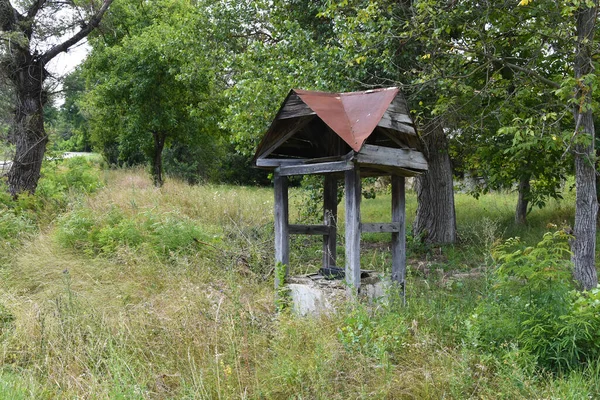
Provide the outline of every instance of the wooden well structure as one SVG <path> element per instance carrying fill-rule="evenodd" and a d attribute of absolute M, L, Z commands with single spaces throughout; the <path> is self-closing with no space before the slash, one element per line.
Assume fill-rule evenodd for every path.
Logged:
<path fill-rule="evenodd" d="M 362 232 L 390 232 L 392 236 L 392 280 L 404 286 L 406 266 L 405 231 L 405 177 L 415 176 L 428 170 L 427 161 L 419 150 L 419 139 L 405 100 L 398 88 L 394 87 L 349 93 L 332 93 L 298 90 L 291 90 L 279 110 L 269 129 L 258 146 L 254 159 L 256 167 L 272 169 L 274 173 L 275 209 L 275 262 L 289 266 L 289 238 L 291 234 L 323 235 L 323 268 L 328 269 L 336 265 L 337 183 L 343 179 L 345 186 L 345 277 L 349 294 L 360 294 L 361 273 L 360 268 L 360 241 Z M 324 175 L 324 216 L 322 225 L 289 225 L 288 210 L 288 176 L 308 174 Z M 392 222 L 362 222 L 360 210 L 361 198 L 361 177 L 391 176 L 392 204 Z M 276 287 L 280 284 L 276 279 Z"/>

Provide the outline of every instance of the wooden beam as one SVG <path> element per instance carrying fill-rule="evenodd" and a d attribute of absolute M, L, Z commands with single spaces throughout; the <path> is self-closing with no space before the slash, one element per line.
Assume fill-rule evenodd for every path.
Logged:
<path fill-rule="evenodd" d="M 401 148 L 409 148 L 409 146 L 401 140 L 400 139 L 398 134 L 394 131 L 389 130 L 388 128 L 378 127 L 378 130 L 381 132 L 388 138 Z"/>
<path fill-rule="evenodd" d="M 390 223 L 361 223 L 361 233 L 390 233 L 395 232 L 395 233 L 399 232 L 400 226 L 397 222 Z"/>
<path fill-rule="evenodd" d="M 278 168 L 279 174 L 282 176 L 305 175 L 314 174 L 321 174 L 347 171 L 354 168 L 354 164 L 350 161 L 338 161 L 334 162 L 329 162 L 312 164 L 283 166 Z"/>
<path fill-rule="evenodd" d="M 415 150 L 407 149 L 399 149 L 365 144 L 355 156 L 355 160 L 359 163 L 388 166 L 400 168 L 411 168 L 417 170 L 424 171 L 428 170 L 428 165 L 427 161 L 422 153 Z"/>
<path fill-rule="evenodd" d="M 412 118 L 408 115 L 403 113 L 388 110 L 383 114 L 382 119 L 384 119 L 389 121 L 392 123 L 402 123 L 412 127 L 413 123 L 413 122 Z"/>
<path fill-rule="evenodd" d="M 337 231 L 337 189 L 337 179 L 331 175 L 326 175 L 324 178 L 324 224 L 329 227 L 329 234 L 323 237 L 323 262 L 322 264 L 324 268 L 336 266 L 337 248 L 336 250 L 337 243 L 336 239 Z"/>
<path fill-rule="evenodd" d="M 288 186 L 288 178 L 284 176 L 280 176 L 276 171 L 274 177 L 274 187 L 275 201 L 274 208 L 275 242 L 275 264 L 282 263 L 285 267 L 286 277 L 288 272 L 289 262 L 289 217 Z M 275 289 L 284 283 L 279 281 L 277 274 L 275 274 Z"/>
<path fill-rule="evenodd" d="M 361 169 L 361 175 L 363 178 L 368 177 L 377 177 L 389 175 L 397 175 L 407 177 L 412 177 L 420 175 L 423 171 L 408 170 L 410 169 L 373 164 L 368 164 L 360 163 Z"/>
<path fill-rule="evenodd" d="M 262 158 L 266 157 L 279 147 L 291 137 L 296 133 L 307 125 L 316 116 L 307 116 L 305 117 L 301 117 L 295 120 L 291 121 L 285 121 L 288 123 L 287 130 L 282 129 L 282 136 L 274 142 L 258 156 Z M 266 134 L 269 135 L 270 132 Z"/>
<path fill-rule="evenodd" d="M 314 164 L 328 162 L 349 160 L 354 154 L 351 152 L 343 156 L 334 156 L 314 158 L 265 158 L 261 157 L 256 160 L 256 167 L 277 167 L 282 166 L 297 165 Z"/>
<path fill-rule="evenodd" d="M 350 297 L 356 297 L 360 292 L 360 227 L 361 180 L 359 166 L 356 164 L 354 168 L 345 172 L 345 251 L 346 255 L 345 274 L 346 283 L 348 284 L 347 293 Z"/>
<path fill-rule="evenodd" d="M 305 225 L 289 224 L 289 233 L 292 234 L 315 235 L 329 235 L 330 233 L 331 227 L 324 225 Z"/>
<path fill-rule="evenodd" d="M 304 164 L 304 159 L 279 159 L 257 158 L 256 161 L 256 166 L 259 167 L 270 168 L 274 168 L 285 165 L 300 165 Z"/>
<path fill-rule="evenodd" d="M 412 121 L 406 121 L 406 119 L 402 119 L 402 121 L 389 117 L 384 114 L 384 115 L 377 125 L 377 126 L 392 129 L 396 131 L 416 136 L 416 132 L 415 128 L 411 125 Z"/>
<path fill-rule="evenodd" d="M 406 264 L 406 240 L 405 231 L 406 227 L 405 220 L 405 178 L 393 175 L 392 178 L 392 222 L 398 224 L 398 232 L 392 233 L 392 282 L 396 282 L 402 286 L 403 299 L 405 299 L 405 286 Z"/>

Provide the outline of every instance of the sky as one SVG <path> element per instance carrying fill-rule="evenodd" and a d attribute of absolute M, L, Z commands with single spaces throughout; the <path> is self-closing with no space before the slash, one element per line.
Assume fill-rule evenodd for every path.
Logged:
<path fill-rule="evenodd" d="M 49 62 L 47 69 L 53 74 L 62 77 L 73 71 L 77 66 L 83 62 L 89 52 L 90 48 L 86 40 L 84 40 L 73 47 L 67 52 L 61 53 Z"/>

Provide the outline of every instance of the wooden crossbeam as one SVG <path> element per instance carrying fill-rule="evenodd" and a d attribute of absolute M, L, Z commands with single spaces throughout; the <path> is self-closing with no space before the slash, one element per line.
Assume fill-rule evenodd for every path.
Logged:
<path fill-rule="evenodd" d="M 397 223 L 391 222 L 393 223 L 361 223 L 361 233 L 386 233 L 399 232 L 400 228 L 400 224 L 396 222 Z"/>
<path fill-rule="evenodd" d="M 330 235 L 331 231 L 331 227 L 326 225 L 307 225 L 289 224 L 289 233 L 292 234 L 316 235 Z"/>
<path fill-rule="evenodd" d="M 329 162 L 312 164 L 298 165 L 283 165 L 277 169 L 281 176 L 305 175 L 316 174 L 321 174 L 339 172 L 347 171 L 352 169 L 355 165 L 350 161 L 337 161 L 335 162 Z"/>
<path fill-rule="evenodd" d="M 380 146 L 369 145 L 365 144 L 355 156 L 354 158 L 358 163 L 388 166 L 400 168 L 409 168 L 424 171 L 428 170 L 428 166 L 427 161 L 422 153 L 415 150 L 407 149 L 399 149 Z"/>

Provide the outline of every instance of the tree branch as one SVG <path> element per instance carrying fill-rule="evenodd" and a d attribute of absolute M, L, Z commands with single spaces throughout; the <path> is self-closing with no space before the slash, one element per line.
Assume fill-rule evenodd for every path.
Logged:
<path fill-rule="evenodd" d="M 543 83 L 549 86 L 557 89 L 562 86 L 558 83 L 546 78 L 532 69 L 526 68 L 513 63 L 507 61 L 503 58 L 498 58 L 494 56 L 484 53 L 477 52 L 471 49 L 465 48 L 451 44 L 450 46 L 457 50 L 475 54 L 482 56 L 490 61 L 499 63 L 506 67 L 522 72 L 531 77 L 538 80 Z"/>
<path fill-rule="evenodd" d="M 36 0 L 29 8 L 27 11 L 27 19 L 31 20 L 37 15 L 38 11 L 42 8 L 46 1 L 47 0 Z"/>
<path fill-rule="evenodd" d="M 90 34 L 99 24 L 105 12 L 106 12 L 113 0 L 103 0 L 102 6 L 98 11 L 98 12 L 91 17 L 88 23 L 83 25 L 82 29 L 70 38 L 63 42 L 51 48 L 42 55 L 40 57 L 40 61 L 45 64 L 62 52 L 66 52 L 69 48 Z M 1 1 L 9 1 L 7 0 L 0 0 Z"/>

